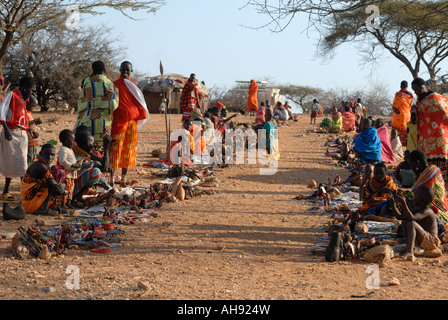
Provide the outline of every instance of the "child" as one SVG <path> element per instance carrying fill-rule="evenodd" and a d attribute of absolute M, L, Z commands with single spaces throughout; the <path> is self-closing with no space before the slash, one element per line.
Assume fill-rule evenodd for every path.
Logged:
<path fill-rule="evenodd" d="M 66 175 L 64 179 L 64 182 L 66 186 L 67 194 L 61 197 L 61 203 L 63 208 L 73 208 L 70 203 L 72 200 L 74 188 L 74 181 L 77 177 L 77 172 L 81 167 L 81 163 L 77 161 L 74 151 L 72 149 L 74 142 L 75 136 L 73 132 L 68 129 L 63 129 L 59 135 L 59 139 L 62 145 L 58 153 L 58 164 L 62 166 L 66 172 Z"/>
<path fill-rule="evenodd" d="M 417 116 L 416 111 L 412 111 L 414 112 L 411 112 L 411 121 L 407 123 L 406 122 L 407 130 L 407 144 L 406 149 L 410 151 L 416 150 L 417 148 Z"/>
<path fill-rule="evenodd" d="M 413 170 L 412 170 L 408 160 L 411 153 L 411 151 L 407 150 L 404 153 L 404 161 L 401 162 L 397 167 L 394 172 L 394 175 L 398 182 L 405 188 L 409 188 L 413 186 L 415 182 L 416 178 L 416 176 Z"/>
<path fill-rule="evenodd" d="M 314 120 L 314 124 L 316 123 L 316 119 L 319 111 L 320 110 L 320 106 L 317 100 L 318 99 L 314 99 L 311 108 L 311 120 L 310 124 L 313 124 L 313 120 Z"/>
<path fill-rule="evenodd" d="M 396 129 L 392 129 L 391 133 L 390 144 L 393 152 L 395 156 L 397 162 L 401 162 L 402 161 L 404 157 L 402 145 L 398 132 Z"/>
<path fill-rule="evenodd" d="M 400 255 L 411 261 L 415 261 L 414 252 L 415 245 L 425 250 L 423 255 L 435 257 L 443 255 L 439 247 L 441 243 L 438 236 L 438 228 L 437 217 L 429 206 L 433 200 L 434 194 L 432 188 L 423 186 L 414 191 L 414 198 L 412 204 L 412 209 L 410 209 L 404 196 L 400 195 L 389 197 L 388 201 L 396 218 L 402 221 L 402 226 L 406 244 L 406 250 Z M 396 202 L 401 205 L 401 211 L 397 207 Z"/>
<path fill-rule="evenodd" d="M 26 107 L 28 119 L 29 127 L 27 131 L 28 139 L 28 144 L 27 163 L 28 167 L 33 163 L 36 156 L 38 152 L 39 141 L 38 139 L 39 135 L 37 131 L 37 126 L 43 122 L 40 118 L 34 119 L 32 113 L 34 106 L 38 105 L 37 98 L 33 95 L 31 95 L 28 100 Z"/>
<path fill-rule="evenodd" d="M 359 188 L 359 198 L 362 202 L 364 194 L 364 189 L 367 184 L 370 183 L 370 179 L 373 178 L 374 165 L 371 163 L 367 163 L 365 166 L 364 173 L 363 175 L 361 184 Z"/>

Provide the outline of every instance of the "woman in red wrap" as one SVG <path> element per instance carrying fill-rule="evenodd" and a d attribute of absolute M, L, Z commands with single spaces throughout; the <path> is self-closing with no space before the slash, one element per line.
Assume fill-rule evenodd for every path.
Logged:
<path fill-rule="evenodd" d="M 119 107 L 113 112 L 113 117 L 111 133 L 112 139 L 116 140 L 110 151 L 110 163 L 114 172 L 120 168 L 122 169 L 121 183 L 122 187 L 126 185 L 126 176 L 129 169 L 135 167 L 137 150 L 138 136 L 138 130 L 149 118 L 149 113 L 142 93 L 135 83 L 130 80 L 130 76 L 133 70 L 131 62 L 125 61 L 120 66 L 120 71 L 121 75 L 114 83 L 115 87 L 119 89 Z"/>

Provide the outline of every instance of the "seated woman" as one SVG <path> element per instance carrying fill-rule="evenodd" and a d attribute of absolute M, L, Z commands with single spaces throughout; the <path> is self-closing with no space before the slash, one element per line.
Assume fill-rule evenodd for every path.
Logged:
<path fill-rule="evenodd" d="M 356 122 L 357 118 L 355 114 L 352 111 L 350 107 L 346 105 L 345 108 L 345 112 L 341 114 L 342 118 L 342 127 L 345 132 L 354 131 L 356 127 Z"/>
<path fill-rule="evenodd" d="M 332 115 L 331 119 L 327 118 L 323 119 L 321 126 L 321 127 L 325 127 L 329 128 L 333 127 L 337 128 L 341 130 L 343 129 L 342 122 L 342 115 L 339 111 L 337 107 L 333 107 L 332 110 Z"/>
<path fill-rule="evenodd" d="M 73 195 L 73 206 L 79 206 L 79 201 L 81 201 L 84 194 L 90 187 L 96 186 L 100 186 L 109 192 L 112 188 L 108 183 L 101 170 L 103 164 L 99 161 L 92 160 L 91 151 L 93 150 L 94 140 L 90 132 L 86 131 L 82 132 L 77 132 L 75 140 L 77 144 L 73 146 L 73 150 L 78 161 L 83 160 L 81 168 L 78 172 L 78 176 L 75 180 L 75 185 Z"/>
<path fill-rule="evenodd" d="M 361 121 L 361 133 L 354 138 L 354 145 L 353 149 L 357 152 L 361 161 L 367 163 L 377 163 L 381 162 L 381 158 L 382 150 L 381 141 L 378 135 L 377 129 L 371 126 L 371 120 L 368 118 Z"/>
<path fill-rule="evenodd" d="M 38 215 L 49 215 L 53 216 L 61 214 L 59 210 L 53 210 L 56 202 L 57 196 L 62 195 L 66 193 L 65 185 L 62 183 L 58 184 L 54 178 L 50 171 L 50 163 L 54 160 L 56 153 L 54 146 L 50 144 L 45 144 L 36 158 L 37 160 L 29 166 L 22 180 L 21 185 L 22 205 L 26 213 Z"/>
<path fill-rule="evenodd" d="M 387 204 L 387 200 L 391 194 L 398 189 L 391 176 L 388 177 L 386 167 L 383 163 L 380 163 L 375 165 L 373 173 L 373 176 L 370 180 L 365 186 L 363 190 L 364 193 L 362 197 L 362 207 L 358 211 L 359 214 L 364 215 L 381 215 L 381 211 L 385 209 L 385 205 Z"/>
<path fill-rule="evenodd" d="M 375 122 L 375 126 L 377 130 L 377 132 L 381 142 L 381 162 L 386 163 L 396 163 L 396 159 L 393 151 L 391 145 L 390 141 L 389 132 L 383 120 L 379 118 Z"/>

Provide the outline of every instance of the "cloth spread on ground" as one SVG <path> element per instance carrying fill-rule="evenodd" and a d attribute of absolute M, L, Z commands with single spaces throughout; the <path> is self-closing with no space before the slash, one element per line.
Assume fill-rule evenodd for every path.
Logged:
<path fill-rule="evenodd" d="M 378 135 L 377 130 L 373 127 L 369 127 L 365 130 L 354 139 L 354 150 L 360 153 L 360 160 L 364 162 L 381 162 L 381 141 Z"/>

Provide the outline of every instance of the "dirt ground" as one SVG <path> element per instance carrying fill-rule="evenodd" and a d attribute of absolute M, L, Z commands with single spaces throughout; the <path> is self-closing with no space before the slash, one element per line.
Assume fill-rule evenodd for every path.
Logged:
<path fill-rule="evenodd" d="M 279 144 L 281 156 L 277 173 L 273 175 L 259 175 L 260 164 L 233 165 L 216 171 L 219 182 L 215 195 L 205 195 L 175 203 L 166 203 L 156 210 L 160 216 L 145 223 L 121 226 L 125 233 L 122 243 L 108 254 L 98 254 L 84 249 L 68 250 L 64 256 L 54 257 L 48 262 L 33 258 L 20 259 L 14 256 L 9 239 L 0 240 L 0 299 L 5 300 L 187 300 L 347 300 L 447 299 L 447 253 L 438 259 L 418 258 L 416 262 L 394 259 L 380 266 L 380 289 L 373 290 L 366 287 L 369 263 L 361 260 L 326 262 L 323 255 L 312 255 L 309 249 L 323 231 L 319 228 L 328 221 L 328 216 L 311 214 L 307 205 L 293 199 L 298 193 L 310 194 L 307 184 L 310 179 L 325 182 L 339 174 L 345 179 L 349 175 L 345 169 L 320 163 L 325 157 L 327 134 L 306 133 L 311 127 L 308 115 L 301 115 L 298 122 L 291 122 L 279 130 Z M 139 180 L 140 186 L 161 180 L 152 174 L 156 170 L 142 165 L 153 159 L 150 153 L 153 149 L 165 147 L 165 123 L 162 115 L 153 114 L 140 134 L 137 165 L 130 173 L 129 178 Z M 61 128 L 73 128 L 75 115 L 35 113 L 44 120 L 40 133 L 42 142 L 57 138 Z M 35 216 L 28 216 L 23 221 L 6 221 L 0 218 L 0 231 L 15 231 L 20 226 L 27 226 L 33 223 Z M 76 290 L 66 288 L 68 266 L 78 266 L 80 274 L 80 288 Z M 180 126 L 180 115 L 171 115 L 171 129 Z M 12 194 L 19 199 L 19 182 L 16 178 L 12 184 Z M 42 217 L 49 224 L 59 224 L 63 221 Z M 238 121 L 251 122 L 249 116 L 238 115 Z M 149 282 L 149 287 L 142 289 L 138 282 Z M 393 278 L 399 279 L 399 285 L 389 285 Z M 373 291 L 372 295 L 363 298 L 355 297 L 367 295 Z"/>

